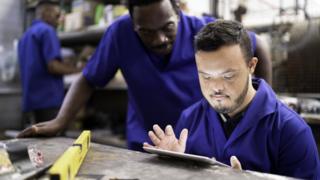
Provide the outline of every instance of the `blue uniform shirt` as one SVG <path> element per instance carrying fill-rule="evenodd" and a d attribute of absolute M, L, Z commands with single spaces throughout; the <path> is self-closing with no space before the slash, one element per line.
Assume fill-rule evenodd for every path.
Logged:
<path fill-rule="evenodd" d="M 226 138 L 218 115 L 205 99 L 203 99 L 191 106 L 183 112 L 175 130 L 178 135 L 184 127 L 189 130 L 189 136 L 187 142 L 186 152 L 209 157 L 214 157 L 219 161 L 229 164 L 230 158 L 233 155 L 237 156 L 243 168 L 245 169 L 310 179 L 316 179 L 320 177 L 320 167 L 317 149 L 312 133 L 309 127 L 299 115 L 276 99 L 276 95 L 264 80 L 255 79 L 253 83 L 256 90 L 256 94 L 241 120 L 232 133 L 229 139 Z"/>
<path fill-rule="evenodd" d="M 84 76 L 92 86 L 105 86 L 114 75 L 119 68 L 125 79 L 128 86 L 128 93 L 129 99 L 127 117 L 127 137 L 129 149 L 142 149 L 142 142 L 149 141 L 147 132 L 152 129 L 153 124 L 159 124 L 162 128 L 169 124 L 175 125 L 183 109 L 198 101 L 202 97 L 198 80 L 198 76 L 195 61 L 195 54 L 193 44 L 194 37 L 199 30 L 204 26 L 204 21 L 197 18 L 184 15 L 180 12 L 180 20 L 178 26 L 178 30 L 172 53 L 167 65 L 163 65 L 165 60 L 146 49 L 134 30 L 131 18 L 127 15 L 121 17 L 110 26 L 105 33 L 97 50 L 83 71 Z M 134 147 L 134 143 L 138 144 L 139 148 Z"/>
<path fill-rule="evenodd" d="M 60 45 L 54 28 L 48 24 L 40 20 L 35 20 L 21 38 L 18 47 L 18 52 L 21 76 L 23 95 L 23 112 L 47 108 L 55 108 L 60 106 L 63 100 L 64 94 L 64 90 L 62 76 L 57 75 L 53 75 L 48 72 L 47 64 L 52 60 L 61 60 L 60 51 Z"/>

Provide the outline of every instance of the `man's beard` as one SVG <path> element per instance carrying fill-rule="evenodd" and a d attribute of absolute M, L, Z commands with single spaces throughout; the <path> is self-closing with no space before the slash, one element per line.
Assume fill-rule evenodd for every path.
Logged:
<path fill-rule="evenodd" d="M 249 80 L 250 76 L 248 76 L 247 80 L 246 85 L 240 94 L 236 99 L 234 102 L 236 102 L 231 107 L 221 106 L 220 102 L 218 106 L 212 107 L 214 108 L 216 112 L 224 114 L 227 114 L 232 112 L 237 109 L 237 108 L 241 106 L 241 105 L 244 101 L 248 91 L 249 85 Z"/>

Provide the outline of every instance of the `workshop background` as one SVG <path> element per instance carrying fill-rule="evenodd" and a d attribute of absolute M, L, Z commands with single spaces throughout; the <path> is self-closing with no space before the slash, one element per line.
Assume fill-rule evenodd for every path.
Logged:
<path fill-rule="evenodd" d="M 181 0 L 181 6 L 186 13 L 197 16 L 212 15 L 219 18 L 237 20 L 242 22 L 244 26 L 260 35 L 266 41 L 272 54 L 273 82 L 272 87 L 280 98 L 301 115 L 312 128 L 319 150 L 320 136 L 320 50 L 320 2 L 316 0 Z M 14 137 L 16 133 L 31 124 L 29 114 L 22 113 L 21 106 L 22 93 L 17 55 L 17 41 L 35 17 L 35 6 L 38 0 L 0 0 L 0 129 L 1 139 L 6 139 Z M 116 18 L 128 12 L 125 5 L 125 1 L 121 0 L 61 0 L 60 5 L 63 10 L 63 21 L 58 29 L 64 60 L 76 65 L 79 61 L 87 61 L 102 37 L 103 33 Z M 125 147 L 125 123 L 127 104 L 127 87 L 119 71 L 112 81 L 104 88 L 96 89 L 89 103 L 78 113 L 76 122 L 70 125 L 64 136 L 75 137 L 84 129 L 92 129 L 92 141 L 104 144 L 120 147 Z M 65 91 L 67 91 L 71 84 L 79 75 L 64 76 Z"/>

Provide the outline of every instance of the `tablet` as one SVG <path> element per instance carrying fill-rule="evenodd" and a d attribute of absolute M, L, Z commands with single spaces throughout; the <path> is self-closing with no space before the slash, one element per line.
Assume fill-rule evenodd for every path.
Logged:
<path fill-rule="evenodd" d="M 209 158 L 205 156 L 202 156 L 190 154 L 177 152 L 166 150 L 149 147 L 143 147 L 144 150 L 150 153 L 155 154 L 162 156 L 172 157 L 177 158 L 189 160 L 193 161 L 207 164 L 212 165 L 217 165 L 225 167 L 230 167 L 230 166 L 218 161 L 213 157 L 214 158 Z"/>

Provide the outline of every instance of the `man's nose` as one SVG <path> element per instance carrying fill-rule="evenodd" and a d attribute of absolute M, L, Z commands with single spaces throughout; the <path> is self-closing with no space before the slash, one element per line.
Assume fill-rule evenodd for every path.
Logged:
<path fill-rule="evenodd" d="M 164 44 L 168 42 L 169 40 L 167 36 L 162 31 L 158 31 L 156 34 L 154 42 L 156 43 L 154 44 L 160 44 L 158 45 L 163 44 Z"/>
<path fill-rule="evenodd" d="M 224 84 L 223 80 L 217 79 L 213 80 L 210 84 L 210 89 L 214 90 L 213 91 L 213 92 L 218 93 L 219 93 L 223 92 L 224 88 Z"/>

